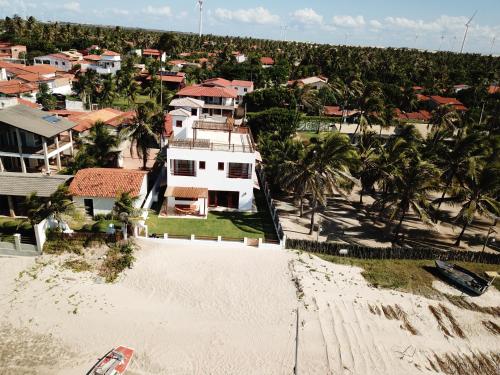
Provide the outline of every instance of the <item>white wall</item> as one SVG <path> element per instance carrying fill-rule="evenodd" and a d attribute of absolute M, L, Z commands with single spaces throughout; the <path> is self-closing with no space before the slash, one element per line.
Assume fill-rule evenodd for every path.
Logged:
<path fill-rule="evenodd" d="M 43 56 L 39 57 L 34 58 L 34 64 L 37 65 L 49 65 L 54 67 L 58 69 L 57 70 L 66 72 L 72 69 L 73 65 L 71 61 L 64 59 L 56 58 L 52 56 Z M 49 64 L 45 64 L 41 61 L 49 61 Z"/>
<path fill-rule="evenodd" d="M 167 182 L 168 186 L 192 187 L 201 187 L 209 190 L 222 191 L 237 191 L 240 193 L 239 202 L 239 210 L 246 211 L 252 209 L 253 197 L 253 179 L 241 179 L 227 178 L 228 167 L 228 163 L 247 163 L 252 165 L 252 175 L 255 174 L 255 153 L 232 152 L 216 151 L 194 149 L 194 150 L 187 149 L 167 148 Z M 170 159 L 191 160 L 195 160 L 196 173 L 196 177 L 182 176 L 175 176 L 170 174 Z M 218 170 L 218 162 L 225 162 L 225 168 L 222 172 Z M 205 170 L 199 170 L 199 161 L 205 161 Z"/>
<path fill-rule="evenodd" d="M 76 206 L 84 207 L 84 199 L 92 199 L 93 203 L 94 215 L 111 213 L 115 202 L 115 198 L 107 198 L 85 197 L 78 197 L 74 196 L 73 200 Z"/>

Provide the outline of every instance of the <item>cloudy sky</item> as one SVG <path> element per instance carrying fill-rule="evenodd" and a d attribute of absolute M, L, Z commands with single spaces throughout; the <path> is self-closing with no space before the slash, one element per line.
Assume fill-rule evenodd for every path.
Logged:
<path fill-rule="evenodd" d="M 418 1 L 398 0 L 315 0 L 304 1 L 292 0 L 232 0 L 205 0 L 204 13 L 204 32 L 222 35 L 234 35 L 340 44 L 423 48 L 459 51 L 468 18 L 477 10 L 477 14 L 470 27 L 465 51 L 500 54 L 500 0 L 422 0 Z M 53 20 L 140 27 L 181 31 L 197 31 L 198 18 L 195 0 L 144 0 L 140 2 L 133 0 L 0 0 L 0 18 L 16 13 L 22 16 L 31 15 L 43 20 Z"/>

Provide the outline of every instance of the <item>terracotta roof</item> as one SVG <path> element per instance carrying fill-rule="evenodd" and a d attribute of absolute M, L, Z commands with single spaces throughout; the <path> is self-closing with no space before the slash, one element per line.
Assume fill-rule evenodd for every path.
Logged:
<path fill-rule="evenodd" d="M 339 106 L 324 106 L 324 114 L 328 116 L 342 116 L 342 112 Z"/>
<path fill-rule="evenodd" d="M 261 64 L 266 65 L 274 65 L 274 63 L 275 63 L 273 58 L 269 57 L 261 57 L 260 60 Z"/>
<path fill-rule="evenodd" d="M 37 85 L 30 83 L 26 83 L 15 79 L 8 81 L 0 81 L 0 93 L 8 95 L 12 95 L 30 92 L 38 91 Z"/>
<path fill-rule="evenodd" d="M 445 97 L 434 95 L 429 97 L 431 98 L 430 99 L 434 101 L 436 103 L 440 105 L 463 105 L 460 101 L 455 98 Z"/>
<path fill-rule="evenodd" d="M 253 86 L 253 82 L 252 81 L 238 80 L 233 80 L 232 83 L 233 86 L 247 87 L 251 87 Z"/>
<path fill-rule="evenodd" d="M 39 75 L 40 74 L 32 73 L 28 73 L 24 74 L 20 74 L 16 76 L 16 79 L 20 79 L 24 81 L 31 82 L 37 82 L 50 80 L 50 78 L 46 78 Z"/>
<path fill-rule="evenodd" d="M 40 107 L 40 105 L 36 103 L 31 102 L 31 101 L 20 98 L 18 98 L 18 103 L 35 109 L 39 109 Z"/>
<path fill-rule="evenodd" d="M 183 187 L 169 186 L 165 193 L 165 197 L 188 198 L 208 198 L 208 188 L 187 187 Z"/>
<path fill-rule="evenodd" d="M 400 120 L 412 120 L 429 121 L 431 117 L 431 115 L 428 111 L 424 110 L 421 110 L 417 112 L 403 112 L 399 109 L 395 110 L 396 114 L 396 117 Z"/>
<path fill-rule="evenodd" d="M 104 168 L 86 168 L 78 171 L 71 183 L 69 189 L 71 194 L 75 196 L 89 197 L 115 198 L 121 193 L 128 192 L 133 197 L 139 196 L 142 184 L 147 173 L 143 171 L 122 169 Z"/>
<path fill-rule="evenodd" d="M 120 53 L 118 53 L 113 51 L 107 50 L 102 53 L 102 56 L 120 56 Z"/>
<path fill-rule="evenodd" d="M 173 131 L 173 123 L 172 116 L 168 114 L 164 116 L 164 134 L 166 137 L 170 137 L 172 135 Z"/>
<path fill-rule="evenodd" d="M 199 97 L 214 97 L 233 98 L 237 98 L 237 92 L 234 88 L 218 87 L 207 87 L 199 85 L 195 85 L 191 86 L 188 86 L 180 90 L 177 94 L 178 96 Z"/>
<path fill-rule="evenodd" d="M 69 119 L 77 124 L 72 129 L 78 132 L 82 132 L 92 128 L 97 121 L 101 121 L 110 126 L 116 127 L 122 124 L 126 120 L 134 117 L 136 112 L 122 112 L 118 110 L 111 108 L 105 108 L 97 111 L 90 112 L 78 113 L 69 116 Z"/>
<path fill-rule="evenodd" d="M 430 100 L 429 96 L 424 95 L 420 94 L 416 94 L 417 101 L 426 101 Z"/>
<path fill-rule="evenodd" d="M 181 74 L 175 75 L 163 75 L 161 76 L 161 81 L 163 82 L 178 83 L 183 83 L 185 80 L 185 75 L 180 73 Z M 150 76 L 146 79 L 150 80 L 151 78 L 151 76 Z M 159 75 L 158 75 L 157 76 L 159 79 L 160 77 Z"/>
<path fill-rule="evenodd" d="M 158 56 L 160 55 L 160 51 L 156 49 L 143 49 L 143 54 L 154 55 Z"/>
<path fill-rule="evenodd" d="M 226 79 L 222 78 L 211 78 L 213 79 L 209 79 L 202 82 L 203 85 L 213 85 L 223 87 L 227 87 L 231 86 L 232 82 Z"/>
<path fill-rule="evenodd" d="M 82 57 L 84 58 L 82 59 L 92 61 L 97 61 L 101 60 L 101 56 L 99 55 L 87 55 Z"/>
<path fill-rule="evenodd" d="M 491 95 L 498 93 L 500 93 L 500 86 L 496 85 L 490 85 L 488 88 L 488 93 Z"/>
<path fill-rule="evenodd" d="M 181 65 L 188 64 L 188 62 L 184 60 L 172 60 L 168 62 L 168 64 L 173 65 Z"/>
<path fill-rule="evenodd" d="M 40 64 L 42 65 L 24 66 L 23 65 L 22 69 L 28 72 L 38 74 L 49 74 L 57 72 L 57 68 L 48 65 Z"/>

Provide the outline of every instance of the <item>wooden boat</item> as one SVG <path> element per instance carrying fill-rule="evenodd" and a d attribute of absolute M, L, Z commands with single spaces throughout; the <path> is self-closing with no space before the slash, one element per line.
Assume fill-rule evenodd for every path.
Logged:
<path fill-rule="evenodd" d="M 440 273 L 446 277 L 450 280 L 462 287 L 473 294 L 482 295 L 488 288 L 492 282 L 485 279 L 476 274 L 457 265 L 452 264 L 444 261 L 439 260 L 435 260 L 436 266 Z"/>
<path fill-rule="evenodd" d="M 122 346 L 119 346 L 107 353 L 94 367 L 88 375 L 121 375 L 125 373 L 133 355 L 134 351 L 133 349 Z"/>

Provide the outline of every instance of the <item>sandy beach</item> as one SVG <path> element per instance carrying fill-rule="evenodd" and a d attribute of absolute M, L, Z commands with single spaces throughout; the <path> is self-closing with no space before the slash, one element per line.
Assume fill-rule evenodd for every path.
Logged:
<path fill-rule="evenodd" d="M 293 374 L 295 347 L 295 309 L 299 308 L 299 374 L 430 374 L 443 373 L 436 358 L 484 353 L 487 358 L 500 353 L 500 337 L 484 325 L 485 321 L 500 325 L 499 315 L 461 309 L 447 301 L 438 301 L 404 293 L 373 288 L 364 279 L 359 268 L 333 264 L 309 255 L 286 251 L 256 249 L 237 245 L 230 248 L 204 247 L 193 245 L 166 245 L 156 240 L 141 240 L 136 263 L 113 284 L 106 284 L 90 272 L 75 273 L 60 266 L 65 256 L 42 256 L 37 259 L 0 257 L 0 374 L 85 374 L 103 353 L 120 343 L 137 349 L 128 375 L 160 374 Z M 490 289 L 486 294 L 473 300 L 479 305 L 500 307 L 500 292 Z M 433 306 L 442 320 L 440 324 L 428 306 Z M 461 333 L 454 330 L 453 319 L 461 328 Z"/>

